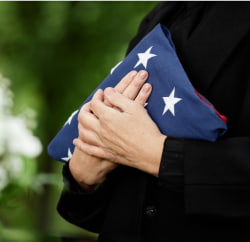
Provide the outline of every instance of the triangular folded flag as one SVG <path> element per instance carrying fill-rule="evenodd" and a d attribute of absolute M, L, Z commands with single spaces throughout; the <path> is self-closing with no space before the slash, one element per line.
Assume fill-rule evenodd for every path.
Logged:
<path fill-rule="evenodd" d="M 146 106 L 145 107 L 151 117 L 165 135 L 182 138 L 207 140 L 214 141 L 227 131 L 226 118 L 217 111 L 211 103 L 194 89 L 179 60 L 169 32 L 165 26 L 158 24 L 150 33 L 143 38 L 124 60 L 115 66 L 111 71 L 110 75 L 102 82 L 98 88 L 104 89 L 107 87 L 114 87 L 126 74 L 132 70 L 139 70 L 144 69 L 149 72 L 149 77 L 147 81 L 152 84 L 153 90 Z M 72 143 L 73 139 L 78 137 L 78 123 L 77 118 L 79 110 L 76 110 L 69 118 L 62 129 L 56 135 L 49 145 L 48 150 L 49 154 L 56 160 L 68 162 L 71 158 L 74 148 Z M 88 102 L 96 91 L 94 91 L 84 103 Z"/>

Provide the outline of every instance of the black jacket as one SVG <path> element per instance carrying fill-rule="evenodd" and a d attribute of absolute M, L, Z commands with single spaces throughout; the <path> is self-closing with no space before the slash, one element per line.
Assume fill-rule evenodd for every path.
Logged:
<path fill-rule="evenodd" d="M 220 139 L 214 143 L 197 140 L 183 140 L 170 137 L 165 141 L 160 170 L 159 178 L 155 178 L 140 171 L 130 168 L 121 166 L 110 174 L 107 180 L 96 192 L 86 193 L 78 186 L 71 176 L 67 164 L 64 168 L 64 179 L 70 183 L 62 193 L 58 206 L 59 213 L 67 220 L 81 227 L 100 233 L 100 241 L 113 242 L 128 242 L 151 241 L 157 242 L 186 241 L 250 241 L 250 90 L 250 3 L 246 2 L 162 2 L 142 21 L 137 35 L 130 43 L 129 50 L 159 22 L 165 24 L 170 30 L 180 59 L 191 81 L 196 89 L 211 101 L 220 112 L 228 117 L 228 132 Z"/>

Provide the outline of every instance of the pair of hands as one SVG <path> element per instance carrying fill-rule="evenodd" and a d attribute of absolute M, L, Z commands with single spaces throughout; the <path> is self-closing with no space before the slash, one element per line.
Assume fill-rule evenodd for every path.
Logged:
<path fill-rule="evenodd" d="M 108 88 L 103 91 L 98 89 L 91 101 L 83 106 L 78 117 L 79 124 L 78 128 L 79 132 L 79 137 L 73 141 L 76 147 L 69 164 L 70 171 L 75 179 L 85 190 L 91 186 L 101 184 L 105 179 L 107 174 L 114 169 L 120 164 L 136 168 L 153 175 L 157 176 L 158 174 L 164 141 L 166 136 L 161 133 L 158 128 L 149 116 L 144 106 L 152 90 L 152 86 L 145 82 L 149 74 L 145 71 L 139 71 L 141 72 L 132 71 L 125 76 L 117 85 L 115 88 Z"/>

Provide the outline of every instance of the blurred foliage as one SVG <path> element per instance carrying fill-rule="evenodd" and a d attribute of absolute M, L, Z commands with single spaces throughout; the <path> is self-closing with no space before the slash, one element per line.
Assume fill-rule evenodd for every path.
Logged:
<path fill-rule="evenodd" d="M 38 2 L 0 2 L 0 72 L 12 81 L 11 88 L 14 93 L 14 113 L 23 113 L 27 107 L 36 110 L 37 127 L 34 132 L 42 142 L 44 150 L 35 163 L 26 162 L 26 169 L 31 170 L 41 175 L 34 180 L 27 178 L 27 182 L 32 182 L 34 186 L 39 182 L 44 185 L 37 190 L 22 189 L 18 186 L 11 186 L 1 194 L 0 213 L 0 241 L 45 241 L 41 234 L 47 233 L 56 236 L 72 234 L 83 234 L 81 230 L 61 219 L 56 211 L 56 204 L 59 197 L 62 184 L 60 173 L 63 164 L 51 160 L 46 153 L 46 148 L 49 142 L 71 114 L 103 79 L 109 73 L 110 69 L 124 57 L 129 42 L 136 33 L 140 20 L 158 3 L 149 1 L 141 2 L 132 1 L 126 2 L 81 2 L 77 1 L 61 2 L 46 1 Z M 84 232 L 85 236 L 92 237 L 92 235 Z M 51 174 L 51 176 L 43 176 L 43 174 Z M 46 241 L 50 241 L 47 237 Z"/>

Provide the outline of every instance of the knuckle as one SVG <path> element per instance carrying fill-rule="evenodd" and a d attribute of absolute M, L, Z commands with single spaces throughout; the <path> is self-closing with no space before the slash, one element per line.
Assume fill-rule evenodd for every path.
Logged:
<path fill-rule="evenodd" d="M 109 111 L 105 111 L 107 112 L 102 112 L 101 116 L 99 118 L 100 125 L 103 127 L 107 125 L 112 119 L 112 116 L 111 116 Z M 113 108 L 115 107 L 111 107 L 109 108 Z"/>
<path fill-rule="evenodd" d="M 141 105 L 143 105 L 144 102 L 144 98 L 141 96 L 139 96 L 135 99 L 137 100 L 135 101 Z"/>
<path fill-rule="evenodd" d="M 89 104 L 89 102 L 85 103 L 82 107 L 81 110 L 84 111 L 88 110 Z"/>
<path fill-rule="evenodd" d="M 89 107 L 91 111 L 95 106 L 95 100 L 93 100 L 89 103 Z"/>
<path fill-rule="evenodd" d="M 110 133 L 107 129 L 103 128 L 101 128 L 100 131 L 100 137 L 104 140 L 105 140 L 109 139 L 111 134 Z"/>
<path fill-rule="evenodd" d="M 86 120 L 87 116 L 86 118 L 86 113 L 82 113 L 78 115 L 78 128 L 83 128 L 85 126 Z"/>
<path fill-rule="evenodd" d="M 94 112 L 97 108 L 99 103 L 99 101 L 94 99 L 89 103 L 89 107 L 90 111 Z"/>
<path fill-rule="evenodd" d="M 83 120 L 83 112 L 81 110 L 80 113 L 78 115 L 78 121 L 80 124 Z"/>
<path fill-rule="evenodd" d="M 99 152 L 98 152 L 97 148 L 93 146 L 89 146 L 87 151 L 90 156 L 93 156 L 98 157 Z"/>
<path fill-rule="evenodd" d="M 137 79 L 133 82 L 134 87 L 138 89 L 140 89 L 142 86 L 144 82 L 145 81 L 139 78 Z"/>

